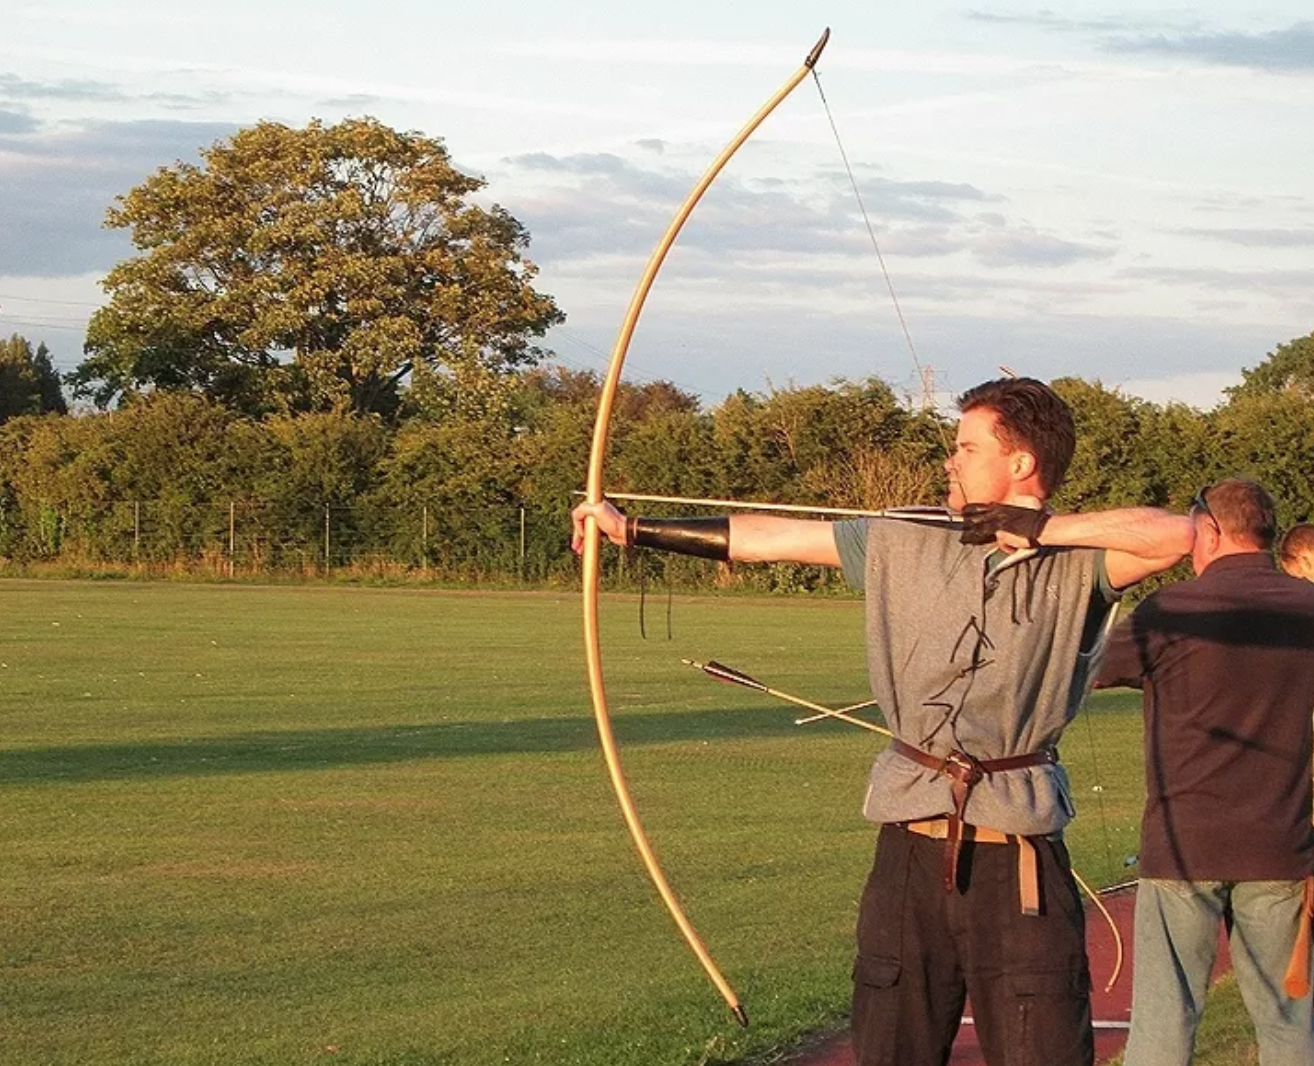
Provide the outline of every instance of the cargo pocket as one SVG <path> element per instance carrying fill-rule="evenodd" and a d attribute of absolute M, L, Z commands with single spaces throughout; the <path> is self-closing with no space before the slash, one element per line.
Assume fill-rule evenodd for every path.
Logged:
<path fill-rule="evenodd" d="M 1010 991 L 1008 1029 L 1010 1047 L 1016 1050 L 1019 1066 L 1089 1066 L 1093 1062 L 1094 1048 L 1091 1022 L 1088 973 L 1082 970 L 1039 971 L 1008 975 L 1005 979 Z"/>
<path fill-rule="evenodd" d="M 901 969 L 901 963 L 898 959 L 878 957 L 861 956 L 856 957 L 853 973 L 854 984 L 878 989 L 887 989 L 897 985 Z"/>
<path fill-rule="evenodd" d="M 898 959 L 858 955 L 853 970 L 854 989 L 851 1028 L 855 1061 L 863 1066 L 899 1066 L 897 1042 L 894 1038 L 898 1031 L 901 965 Z"/>

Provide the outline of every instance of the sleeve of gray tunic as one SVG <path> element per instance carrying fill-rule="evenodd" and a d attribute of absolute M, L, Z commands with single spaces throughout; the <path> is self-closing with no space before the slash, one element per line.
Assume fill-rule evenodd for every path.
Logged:
<path fill-rule="evenodd" d="M 833 527 L 834 536 L 843 574 L 850 585 L 858 589 L 865 589 L 866 551 L 869 519 L 856 519 L 836 522 Z"/>

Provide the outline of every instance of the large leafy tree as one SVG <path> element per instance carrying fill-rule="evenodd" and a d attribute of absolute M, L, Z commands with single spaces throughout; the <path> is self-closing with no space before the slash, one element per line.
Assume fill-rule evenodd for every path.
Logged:
<path fill-rule="evenodd" d="M 1226 390 L 1232 398 L 1241 398 L 1263 394 L 1290 393 L 1308 400 L 1314 397 L 1314 333 L 1280 345 L 1257 366 L 1242 371 L 1242 384 Z"/>
<path fill-rule="evenodd" d="M 534 290 L 535 266 L 524 257 L 529 235 L 501 206 L 481 207 L 469 199 L 484 183 L 456 169 L 441 141 L 392 129 L 366 117 L 326 127 L 316 120 L 301 130 L 265 121 L 203 151 L 201 164 L 163 167 L 109 210 L 107 226 L 128 229 L 141 254 L 116 265 L 103 284 L 111 300 L 89 323 L 84 360 L 72 378 L 76 391 L 104 406 L 152 389 L 200 391 L 247 412 L 345 409 L 391 414 L 408 379 L 452 393 L 495 390 L 507 372 L 535 362 L 540 353 L 531 341 L 563 317 L 550 297 Z"/>
<path fill-rule="evenodd" d="M 16 334 L 5 340 L 0 340 L 0 422 L 19 415 L 52 413 L 67 414 L 67 405 L 61 389 L 59 376 L 53 367 L 49 352 L 43 342 L 34 350 L 26 338 Z"/>

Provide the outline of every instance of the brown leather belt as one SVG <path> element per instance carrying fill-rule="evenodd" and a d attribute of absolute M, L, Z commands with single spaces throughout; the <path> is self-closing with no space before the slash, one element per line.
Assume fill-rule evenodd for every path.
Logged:
<path fill-rule="evenodd" d="M 1033 841 L 1027 837 L 961 822 L 961 841 L 969 843 L 994 844 L 1016 843 L 1018 847 L 1018 877 L 1020 910 L 1023 914 L 1032 916 L 1039 915 L 1039 879 L 1037 854 Z M 906 830 L 932 839 L 949 841 L 949 818 L 942 817 L 899 823 Z"/>
<path fill-rule="evenodd" d="M 1027 914 L 1039 914 L 1038 874 L 1034 845 L 1025 837 L 969 825 L 963 819 L 968 799 L 974 786 L 989 774 L 1058 763 L 1058 752 L 1050 747 L 1037 752 L 991 760 L 979 760 L 956 749 L 945 756 L 935 756 L 895 738 L 890 744 L 897 753 L 925 767 L 950 778 L 953 809 L 943 820 L 945 849 L 942 880 L 947 892 L 956 890 L 958 862 L 964 838 L 984 843 L 1003 843 L 1015 839 L 1019 845 L 1019 879 L 1022 911 Z M 916 827 L 939 823 L 939 818 L 923 823 L 905 823 L 905 827 L 926 835 L 939 835 Z"/>

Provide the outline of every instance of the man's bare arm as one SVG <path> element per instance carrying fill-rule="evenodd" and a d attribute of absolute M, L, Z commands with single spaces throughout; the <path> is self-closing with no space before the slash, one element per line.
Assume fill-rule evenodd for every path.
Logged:
<path fill-rule="evenodd" d="M 744 514 L 730 516 L 730 553 L 732 559 L 750 562 L 790 562 L 837 567 L 841 564 L 831 521 L 795 519 L 773 516 Z"/>
<path fill-rule="evenodd" d="M 1052 516 L 1045 525 L 1040 538 L 1041 545 L 1101 548 L 1106 550 L 1105 561 L 1109 580 L 1114 588 L 1123 589 L 1170 567 L 1191 552 L 1194 542 L 1194 527 L 1190 518 L 1154 508 L 1127 508 L 1107 511 Z"/>
<path fill-rule="evenodd" d="M 792 562 L 839 567 L 840 562 L 831 522 L 751 514 L 729 516 L 729 547 L 731 559 L 749 562 Z M 597 522 L 600 532 L 615 544 L 626 545 L 626 517 L 605 500 L 599 504 L 581 504 L 572 512 L 573 526 L 572 546 L 576 552 L 581 551 L 585 518 L 591 515 Z"/>

